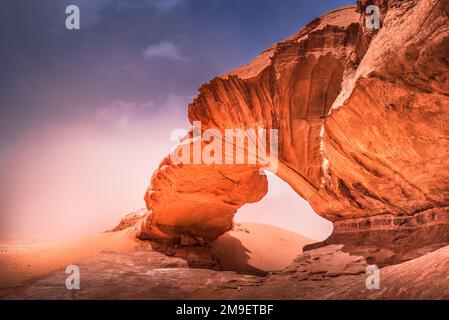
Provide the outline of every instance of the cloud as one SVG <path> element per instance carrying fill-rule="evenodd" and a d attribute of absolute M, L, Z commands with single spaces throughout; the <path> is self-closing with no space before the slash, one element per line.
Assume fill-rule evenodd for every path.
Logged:
<path fill-rule="evenodd" d="M 116 99 L 105 105 L 96 107 L 90 117 L 90 122 L 94 124 L 97 128 L 108 129 L 121 134 L 125 131 L 133 130 L 136 124 L 148 125 L 150 123 L 159 123 L 169 119 L 173 124 L 173 129 L 181 123 L 189 127 L 186 115 L 188 102 L 191 101 L 192 97 L 169 93 L 163 102 L 157 103 L 153 101 L 138 102 L 130 101 L 123 99 Z M 168 135 L 166 141 L 171 141 Z"/>
<path fill-rule="evenodd" d="M 162 58 L 174 61 L 188 61 L 188 58 L 184 57 L 180 52 L 179 48 L 176 44 L 171 41 L 163 41 L 157 44 L 148 46 L 142 53 L 144 58 L 150 60 L 156 58 Z"/>
<path fill-rule="evenodd" d="M 167 12 L 176 7 L 182 3 L 186 1 L 184 0 L 143 0 L 141 1 L 132 2 L 126 1 L 121 2 L 122 9 L 124 7 L 135 7 L 139 8 L 148 7 L 153 7 L 157 9 L 158 11 L 163 13 Z"/>

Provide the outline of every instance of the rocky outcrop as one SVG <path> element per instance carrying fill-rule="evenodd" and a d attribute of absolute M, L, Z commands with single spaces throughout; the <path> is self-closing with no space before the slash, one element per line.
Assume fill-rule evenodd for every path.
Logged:
<path fill-rule="evenodd" d="M 260 175 L 258 167 L 241 165 L 240 166 L 200 164 L 196 165 L 172 164 L 168 157 L 153 175 L 151 186 L 144 197 L 150 212 L 148 216 L 141 224 L 140 239 L 167 240 L 175 244 L 186 245 L 203 244 L 215 239 L 220 235 L 232 228 L 232 220 L 237 209 L 246 203 L 259 201 L 267 193 L 267 183 L 266 176 Z"/>
<path fill-rule="evenodd" d="M 366 286 L 367 275 L 366 270 L 368 263 L 362 255 L 355 255 L 344 252 L 342 245 L 331 245 L 306 252 L 298 256 L 285 271 L 271 273 L 266 277 L 238 274 L 231 272 L 189 268 L 186 260 L 154 252 L 148 243 L 143 243 L 130 252 L 122 253 L 107 251 L 92 256 L 77 263 L 81 271 L 81 290 L 67 290 L 66 285 L 67 274 L 64 268 L 47 273 L 14 288 L 0 288 L 0 299 L 5 300 L 29 299 L 38 300 L 129 299 L 148 300 L 181 299 L 247 300 L 252 299 L 276 300 L 287 299 L 449 299 L 449 245 L 424 256 L 402 263 L 380 268 L 380 287 L 376 290 L 369 290 Z"/>
<path fill-rule="evenodd" d="M 221 132 L 228 128 L 279 129 L 279 142 L 277 175 L 289 183 L 298 194 L 307 200 L 318 214 L 335 223 L 335 233 L 381 230 L 414 230 L 427 226 L 449 223 L 449 173 L 447 162 L 449 153 L 449 4 L 447 0 L 412 1 L 378 0 L 373 3 L 380 6 L 382 23 L 380 30 L 368 30 L 364 24 L 366 1 L 359 1 L 357 5 L 336 10 L 316 19 L 296 34 L 267 50 L 249 64 L 217 78 L 202 86 L 198 96 L 189 106 L 189 121 L 201 121 L 202 130 L 213 128 Z M 250 165 L 202 164 L 192 165 L 176 164 L 167 156 L 153 176 L 145 198 L 149 213 L 141 223 L 141 237 L 187 244 L 199 244 L 210 241 L 231 228 L 234 214 L 243 204 L 260 200 L 267 191 L 266 177 L 259 175 L 260 162 Z M 191 132 L 180 144 L 191 144 L 196 139 Z M 201 141 L 202 146 L 211 142 Z"/>
<path fill-rule="evenodd" d="M 329 202 L 327 207 L 317 204 L 319 212 L 334 221 L 371 216 L 391 215 L 393 220 L 397 216 L 412 216 L 427 211 L 436 219 L 446 222 L 449 187 L 445 159 L 448 154 L 449 129 L 447 125 L 449 107 L 448 92 L 449 88 L 447 51 L 449 43 L 448 1 L 424 1 L 408 2 L 390 1 L 383 26 L 374 37 L 350 85 L 351 93 L 342 96 L 325 122 L 323 138 L 324 148 L 323 157 L 327 159 L 328 167 L 324 175 L 327 194 L 335 193 L 340 201 Z M 430 222 L 427 217 L 424 222 Z"/>
<path fill-rule="evenodd" d="M 140 300 L 191 299 L 223 299 L 245 286 L 252 286 L 262 282 L 262 278 L 250 275 L 240 275 L 233 272 L 216 271 L 204 269 L 191 269 L 185 260 L 155 252 L 149 244 L 142 244 L 131 252 L 121 253 L 106 251 L 83 260 L 77 263 L 81 271 L 81 290 L 67 290 L 66 284 L 67 274 L 64 268 L 48 273 L 30 281 L 22 286 L 14 288 L 0 288 L 0 299 L 5 300 L 127 300 L 133 299 Z"/>
<path fill-rule="evenodd" d="M 367 277 L 366 268 L 368 264 L 363 256 L 351 255 L 344 252 L 341 245 L 331 245 L 321 248 L 312 250 L 298 257 L 285 271 L 272 274 L 260 285 L 249 287 L 244 287 L 238 292 L 234 292 L 230 299 L 351 299 L 357 299 L 361 300 L 370 299 L 402 299 L 449 299 L 448 289 L 449 283 L 448 279 L 449 247 L 445 247 L 423 256 L 406 262 L 381 268 L 379 289 L 369 290 L 366 285 Z"/>

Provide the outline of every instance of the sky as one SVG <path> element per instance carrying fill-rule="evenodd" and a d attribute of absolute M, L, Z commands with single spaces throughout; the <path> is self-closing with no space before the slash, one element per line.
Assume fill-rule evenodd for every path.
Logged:
<path fill-rule="evenodd" d="M 264 50 L 294 33 L 317 16 L 354 1 L 244 0 L 39 0 L 1 0 L 0 5 L 0 239 L 67 239 L 94 234 L 114 226 L 126 214 L 144 207 L 143 196 L 153 171 L 175 143 L 170 140 L 170 133 L 177 128 L 187 128 L 187 105 L 195 96 L 200 85 L 217 76 L 249 62 Z M 237 220 L 274 224 L 316 239 L 323 239 L 330 233 L 331 225 L 319 216 L 281 180 L 270 175 L 270 194 L 259 203 L 245 206 L 237 215 Z M 65 8 L 71 4 L 79 5 L 81 24 L 79 30 L 67 30 Z"/>

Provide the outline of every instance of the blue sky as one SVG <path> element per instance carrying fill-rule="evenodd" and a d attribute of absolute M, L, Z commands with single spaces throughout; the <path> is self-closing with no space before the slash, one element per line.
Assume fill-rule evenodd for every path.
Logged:
<path fill-rule="evenodd" d="M 148 106 L 150 101 L 152 107 L 142 109 L 150 114 L 157 111 L 171 95 L 182 97 L 188 101 L 196 92 L 199 85 L 215 76 L 248 62 L 263 50 L 295 32 L 315 17 L 331 9 L 352 3 L 351 1 L 241 0 L 56 0 L 28 1 L 2 0 L 0 6 L 0 82 L 1 136 L 15 137 L 16 130 L 89 114 L 93 105 L 104 105 L 120 100 Z M 78 4 L 81 12 L 81 31 L 69 31 L 65 29 L 65 7 L 69 4 Z"/>

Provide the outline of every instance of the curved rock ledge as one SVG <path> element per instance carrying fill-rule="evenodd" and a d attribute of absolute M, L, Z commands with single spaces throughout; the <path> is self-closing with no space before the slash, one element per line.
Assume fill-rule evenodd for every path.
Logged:
<path fill-rule="evenodd" d="M 427 209 L 413 215 L 407 216 L 398 216 L 390 214 L 386 214 L 352 219 L 341 220 L 334 223 L 333 233 L 337 234 L 358 232 L 377 231 L 381 231 L 386 230 L 390 231 L 395 230 L 413 230 L 438 225 L 449 224 L 449 207 L 445 207 L 443 208 L 433 208 Z"/>

